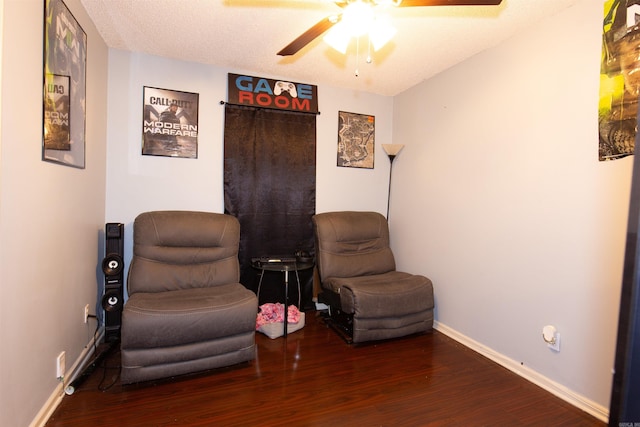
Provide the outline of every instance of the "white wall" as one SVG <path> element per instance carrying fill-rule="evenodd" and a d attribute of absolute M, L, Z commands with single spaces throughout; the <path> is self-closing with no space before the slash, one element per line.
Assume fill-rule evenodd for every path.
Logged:
<path fill-rule="evenodd" d="M 116 50 L 111 50 L 109 57 L 109 111 L 107 190 L 107 221 L 125 223 L 125 263 L 131 258 L 132 238 L 132 222 L 140 212 L 158 209 L 188 209 L 223 212 L 223 158 L 224 106 L 219 103 L 227 99 L 227 72 L 271 78 L 288 76 L 263 76 L 259 71 L 229 70 L 217 67 Z M 317 181 L 316 212 L 345 209 L 371 210 L 385 213 L 387 200 L 388 159 L 380 145 L 391 140 L 392 98 L 319 85 L 318 90 L 320 114 L 317 118 Z M 199 93 L 199 118 L 198 159 L 187 159 L 141 155 L 142 131 L 142 94 L 144 86 L 148 86 L 190 92 Z M 338 110 L 374 115 L 376 119 L 375 169 L 363 169 L 336 167 Z"/>
<path fill-rule="evenodd" d="M 407 144 L 394 163 L 394 197 L 391 204 L 392 237 L 400 267 L 425 274 L 434 280 L 438 321 L 441 327 L 497 354 L 534 375 L 545 377 L 601 415 L 608 412 L 621 283 L 632 159 L 598 163 L 597 115 L 603 2 L 581 0 L 577 5 L 528 29 L 502 45 L 481 54 L 395 97 L 393 142 Z M 561 334 L 561 352 L 553 353 L 542 340 L 542 327 L 553 323 Z"/>
<path fill-rule="evenodd" d="M 83 170 L 41 161 L 42 132 L 43 36 L 43 0 L 5 0 L 2 19 L 1 126 L 0 203 L 0 340 L 2 347 L 0 354 L 0 425 L 8 427 L 23 427 L 46 417 L 46 412 L 63 391 L 56 378 L 55 361 L 60 351 L 66 351 L 66 366 L 70 369 L 90 339 L 96 324 L 85 325 L 82 319 L 84 304 L 94 305 L 97 299 L 98 230 L 104 228 L 106 153 L 106 86 L 107 50 L 78 0 L 64 0 L 88 35 L 86 166 Z"/>

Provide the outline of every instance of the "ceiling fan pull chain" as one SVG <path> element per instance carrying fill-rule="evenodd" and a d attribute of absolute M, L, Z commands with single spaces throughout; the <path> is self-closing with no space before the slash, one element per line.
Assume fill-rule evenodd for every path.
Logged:
<path fill-rule="evenodd" d="M 359 68 L 358 70 L 359 64 L 359 37 L 356 37 L 356 63 L 355 76 L 358 77 L 359 77 Z"/>

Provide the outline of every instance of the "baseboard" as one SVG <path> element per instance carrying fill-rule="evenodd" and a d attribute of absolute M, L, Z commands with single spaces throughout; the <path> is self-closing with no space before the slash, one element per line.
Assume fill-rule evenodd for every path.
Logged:
<path fill-rule="evenodd" d="M 62 382 L 59 382 L 54 391 L 31 423 L 29 427 L 40 427 L 44 426 L 61 402 L 63 398 L 64 394 L 64 386 Z"/>
<path fill-rule="evenodd" d="M 608 424 L 609 413 L 608 409 L 529 368 L 520 364 L 516 361 L 496 352 L 490 348 L 474 340 L 439 322 L 435 321 L 434 328 L 438 331 L 515 373 L 525 379 L 602 421 Z"/>
<path fill-rule="evenodd" d="M 62 401 L 65 393 L 65 389 L 81 374 L 84 368 L 88 363 L 94 352 L 94 344 L 101 342 L 104 335 L 104 328 L 101 328 L 98 335 L 93 337 L 85 347 L 68 371 L 68 375 L 65 377 L 64 382 L 59 382 L 53 392 L 45 403 L 29 426 L 30 427 L 43 427 Z"/>

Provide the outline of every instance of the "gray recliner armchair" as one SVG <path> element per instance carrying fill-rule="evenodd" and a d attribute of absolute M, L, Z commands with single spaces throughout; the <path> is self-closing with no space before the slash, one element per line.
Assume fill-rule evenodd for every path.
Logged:
<path fill-rule="evenodd" d="M 432 330 L 434 302 L 432 281 L 424 276 L 397 271 L 394 256 L 389 245 L 389 231 L 387 222 L 383 215 L 375 212 L 363 212 L 345 211 L 316 214 L 313 219 L 316 249 L 316 259 L 321 288 L 318 301 L 328 305 L 332 324 L 339 326 L 346 340 L 353 343 L 394 338 Z"/>
<path fill-rule="evenodd" d="M 127 288 L 129 296 L 123 308 L 121 331 L 121 380 L 124 384 L 181 375 L 244 362 L 255 358 L 255 326 L 258 304 L 255 294 L 239 283 L 239 265 L 238 256 L 240 225 L 235 217 L 217 213 L 182 211 L 154 211 L 140 214 L 135 220 L 133 234 L 133 257 L 129 267 Z"/>

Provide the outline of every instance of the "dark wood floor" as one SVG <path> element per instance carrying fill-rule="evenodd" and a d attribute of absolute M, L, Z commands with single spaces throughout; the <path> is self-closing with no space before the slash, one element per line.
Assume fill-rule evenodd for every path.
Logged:
<path fill-rule="evenodd" d="M 196 375 L 159 382 L 122 386 L 118 378 L 119 350 L 114 350 L 73 394 L 65 398 L 45 426 L 281 426 L 601 426 L 605 424 L 436 331 L 427 334 L 371 344 L 349 346 L 321 321 L 317 313 L 308 311 L 305 328 L 284 338 L 272 340 L 261 334 L 256 334 L 257 358 L 253 362 Z"/>

